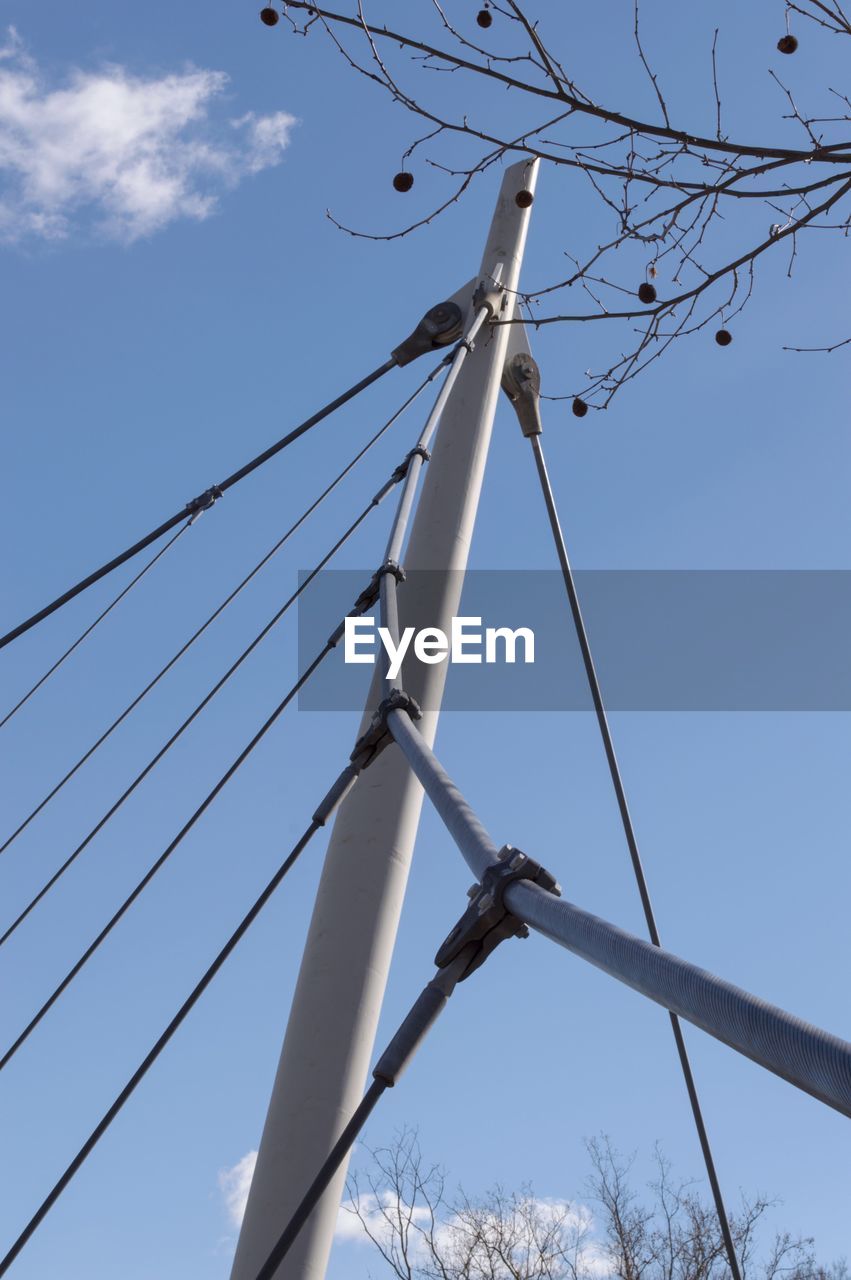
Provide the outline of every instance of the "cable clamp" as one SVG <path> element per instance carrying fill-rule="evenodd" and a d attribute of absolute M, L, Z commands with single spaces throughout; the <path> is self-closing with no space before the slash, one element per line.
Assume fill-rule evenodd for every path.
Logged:
<path fill-rule="evenodd" d="M 421 719 L 422 711 L 418 703 L 411 697 L 400 690 L 393 690 L 379 705 L 366 731 L 357 741 L 350 757 L 351 761 L 361 770 L 366 769 L 393 739 L 387 724 L 387 719 L 390 713 L 396 711 L 406 711 L 414 721 Z"/>
<path fill-rule="evenodd" d="M 402 461 L 395 469 L 390 478 L 392 482 L 396 483 L 404 479 L 408 473 L 412 459 L 416 456 L 421 457 L 426 464 L 431 458 L 430 450 L 421 445 L 417 445 L 407 453 L 405 457 Z"/>
<path fill-rule="evenodd" d="M 468 965 L 459 979 L 463 980 L 478 968 L 498 945 L 507 938 L 517 936 L 524 938 L 528 936 L 528 927 L 510 912 L 503 902 L 507 886 L 518 880 L 529 880 L 551 893 L 560 895 L 561 891 L 556 879 L 540 864 L 516 848 L 506 844 L 498 853 L 498 861 L 486 870 L 480 883 L 475 884 L 469 891 L 471 903 L 436 953 L 435 962 L 439 968 L 445 968 L 456 960 L 463 949 L 473 944 Z"/>
<path fill-rule="evenodd" d="M 396 560 L 388 559 L 373 573 L 369 583 L 359 595 L 349 616 L 361 615 L 369 611 L 378 601 L 380 590 L 380 579 L 386 574 L 392 575 L 398 583 L 403 583 L 406 579 L 406 574 L 404 569 Z"/>
<path fill-rule="evenodd" d="M 186 503 L 185 510 L 185 514 L 194 517 L 211 508 L 217 500 L 223 496 L 223 490 L 217 485 L 213 485 L 202 493 L 190 501 Z"/>
<path fill-rule="evenodd" d="M 403 583 L 406 579 L 406 574 L 404 568 L 396 561 L 392 559 L 388 559 L 380 565 L 373 575 L 373 579 L 379 584 L 381 577 L 388 574 L 394 577 L 398 583 Z"/>
<path fill-rule="evenodd" d="M 406 574 L 402 566 L 392 560 L 387 560 L 373 573 L 367 586 L 361 591 L 347 617 L 360 617 L 370 611 L 378 601 L 380 592 L 380 579 L 385 574 L 392 574 L 399 583 L 406 581 Z M 338 625 L 327 641 L 328 646 L 332 648 L 336 646 L 345 633 L 345 618 Z"/>

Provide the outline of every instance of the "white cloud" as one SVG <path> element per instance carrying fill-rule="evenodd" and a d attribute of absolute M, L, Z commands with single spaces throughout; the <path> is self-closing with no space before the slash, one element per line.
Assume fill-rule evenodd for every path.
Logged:
<path fill-rule="evenodd" d="M 249 1152 L 230 1168 L 219 1171 L 218 1184 L 224 1198 L 225 1206 L 232 1225 L 238 1229 L 241 1225 L 244 1215 L 248 1196 L 257 1158 L 257 1150 Z"/>
<path fill-rule="evenodd" d="M 395 1198 L 390 1191 L 382 1194 L 381 1200 L 373 1193 L 361 1195 L 359 1204 L 360 1216 L 355 1212 L 353 1200 L 343 1200 L 338 1213 L 335 1234 L 337 1240 L 359 1243 L 370 1243 L 365 1227 L 366 1225 L 373 1237 L 383 1244 L 388 1244 L 392 1236 L 391 1226 L 381 1208 L 392 1208 L 395 1202 Z M 402 1208 L 405 1218 L 410 1214 L 411 1221 L 424 1227 L 428 1222 L 430 1217 L 429 1210 L 424 1206 L 415 1206 L 412 1210 L 405 1204 Z"/>
<path fill-rule="evenodd" d="M 526 1202 L 532 1207 L 541 1222 L 554 1225 L 560 1221 L 566 1237 L 574 1236 L 577 1240 L 576 1267 L 581 1274 L 601 1280 L 611 1275 L 611 1266 L 604 1246 L 593 1236 L 594 1220 L 590 1208 L 554 1198 L 535 1198 Z M 393 1238 L 393 1230 L 381 1208 L 393 1208 L 396 1199 L 391 1192 L 383 1192 L 380 1199 L 373 1193 L 360 1195 L 358 1215 L 351 1199 L 343 1201 L 337 1219 L 335 1239 L 342 1242 L 361 1244 L 371 1243 L 367 1230 L 382 1246 L 387 1247 Z M 451 1254 L 450 1244 L 454 1233 L 459 1230 L 459 1219 L 452 1214 L 435 1225 L 435 1241 L 438 1249 Z M 412 1210 L 406 1205 L 402 1205 L 403 1217 L 409 1217 L 414 1226 L 428 1227 L 431 1215 L 425 1205 L 417 1205 Z M 414 1232 L 409 1243 L 413 1259 L 426 1260 L 427 1248 L 422 1238 Z M 523 1244 L 522 1232 L 517 1243 Z"/>
<path fill-rule="evenodd" d="M 250 113 L 217 125 L 210 111 L 229 81 L 224 72 L 189 67 L 180 73 L 147 78 L 135 75 L 120 65 L 110 65 L 95 72 L 73 69 L 62 86 L 51 86 L 26 51 L 16 30 L 10 27 L 0 51 L 0 241 L 15 242 L 28 238 L 61 239 L 87 223 L 109 237 L 127 242 L 152 234 L 178 218 L 205 219 L 215 209 L 220 192 L 281 161 L 296 119 L 283 111 L 261 116 Z"/>
<path fill-rule="evenodd" d="M 578 1272 L 592 1280 L 604 1280 L 611 1275 L 611 1266 L 605 1247 L 594 1235 L 594 1217 L 589 1207 L 554 1198 L 534 1198 L 528 1201 L 541 1222 L 560 1223 L 566 1236 L 575 1238 L 577 1245 L 574 1261 Z M 359 1216 L 351 1199 L 343 1200 L 338 1213 L 334 1237 L 339 1243 L 372 1244 L 364 1226 L 382 1246 L 389 1246 L 393 1233 L 383 1209 L 393 1209 L 395 1198 L 388 1190 L 379 1197 L 372 1193 L 360 1195 Z M 242 1223 L 257 1158 L 257 1150 L 251 1150 L 233 1165 L 218 1172 L 218 1184 L 231 1226 L 238 1231 Z M 448 1250 L 453 1234 L 459 1227 L 459 1219 L 451 1214 L 435 1223 L 435 1239 L 438 1249 Z M 412 1207 L 402 1206 L 403 1215 L 416 1227 L 429 1228 L 430 1212 L 424 1204 Z M 423 1261 L 428 1256 L 424 1240 L 414 1232 L 410 1243 L 413 1258 Z"/>

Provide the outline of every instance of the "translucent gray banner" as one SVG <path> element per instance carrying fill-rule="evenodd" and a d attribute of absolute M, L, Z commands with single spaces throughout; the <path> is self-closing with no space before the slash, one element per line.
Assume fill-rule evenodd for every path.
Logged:
<path fill-rule="evenodd" d="M 604 571 L 577 571 L 577 586 L 606 705 L 612 711 L 851 711 L 851 571 Z M 547 570 L 480 570 L 467 573 L 458 615 L 481 621 L 464 627 L 468 634 L 482 633 L 482 645 L 467 641 L 464 654 L 481 653 L 481 663 L 450 662 L 444 704 L 449 710 L 590 710 L 591 702 L 561 574 Z M 304 670 L 369 581 L 372 571 L 331 570 L 322 572 L 307 589 L 299 606 L 299 665 Z M 361 710 L 373 667 L 345 663 L 342 641 L 298 696 L 301 710 Z M 403 624 L 420 629 L 434 624 L 433 600 L 444 574 L 413 573 L 398 590 Z M 500 637 L 491 648 L 497 661 L 485 662 L 487 628 L 527 629 L 534 634 L 534 662 L 523 661 L 529 646 L 518 637 L 513 664 L 505 660 L 506 645 Z M 418 661 L 412 641 L 403 662 L 403 673 Z M 415 619 L 408 616 L 413 592 L 420 597 Z M 361 652 L 369 653 L 369 628 L 364 625 Z"/>

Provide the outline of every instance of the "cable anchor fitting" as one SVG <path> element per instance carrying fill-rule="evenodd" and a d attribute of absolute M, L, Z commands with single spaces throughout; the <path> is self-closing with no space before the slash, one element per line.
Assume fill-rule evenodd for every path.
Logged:
<path fill-rule="evenodd" d="M 455 302 L 447 301 L 436 305 L 428 310 L 412 333 L 390 353 L 398 367 L 403 367 L 422 355 L 452 343 L 461 336 L 463 325 L 463 315 L 461 309 Z"/>
<path fill-rule="evenodd" d="M 561 890 L 554 876 L 539 863 L 512 846 L 506 845 L 497 853 L 498 861 L 486 870 L 481 881 L 469 890 L 470 904 L 437 952 L 434 963 L 442 969 L 453 963 L 464 949 L 472 945 L 469 962 L 458 980 L 463 981 L 481 965 L 501 942 L 510 937 L 528 937 L 528 928 L 503 903 L 507 886 L 518 880 L 530 880 L 549 892 L 560 896 Z"/>
<path fill-rule="evenodd" d="M 518 352 L 506 362 L 502 374 L 501 385 L 515 409 L 523 435 L 528 438 L 542 433 L 542 423 L 540 409 L 540 391 L 541 379 L 539 367 L 533 357 L 525 352 Z"/>
<path fill-rule="evenodd" d="M 394 741 L 387 724 L 387 718 L 391 712 L 406 711 L 414 721 L 422 719 L 422 711 L 418 703 L 410 696 L 400 690 L 393 690 L 379 705 L 366 731 L 357 741 L 350 757 L 351 761 L 362 771 L 368 767 L 387 746 Z"/>
<path fill-rule="evenodd" d="M 216 484 L 185 504 L 185 514 L 190 516 L 193 521 L 197 516 L 211 508 L 217 500 L 223 496 L 223 490 Z"/>

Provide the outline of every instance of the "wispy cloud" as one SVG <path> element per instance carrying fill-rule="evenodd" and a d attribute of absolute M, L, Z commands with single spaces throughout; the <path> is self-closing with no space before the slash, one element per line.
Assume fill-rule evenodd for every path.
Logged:
<path fill-rule="evenodd" d="M 399 1205 L 391 1192 L 382 1192 L 380 1197 L 374 1193 L 362 1194 L 356 1208 L 353 1199 L 344 1200 L 338 1214 L 335 1237 L 340 1242 L 366 1244 L 376 1240 L 383 1248 L 389 1248 L 394 1238 L 393 1222 L 401 1211 L 401 1218 L 412 1225 L 408 1245 L 413 1260 L 425 1261 L 429 1255 L 426 1239 L 419 1231 L 432 1233 L 437 1252 L 447 1257 L 452 1255 L 453 1238 L 461 1239 L 468 1235 L 468 1226 L 453 1212 L 431 1224 L 431 1211 L 424 1205 Z M 536 1197 L 523 1202 L 538 1220 L 554 1229 L 558 1225 L 563 1236 L 576 1238 L 574 1261 L 575 1272 L 589 1280 L 603 1280 L 611 1275 L 611 1264 L 604 1247 L 594 1236 L 594 1219 L 590 1208 L 558 1199 Z M 521 1228 L 517 1241 L 518 1247 L 522 1247 L 526 1241 Z M 479 1222 L 487 1232 L 488 1220 L 486 1214 Z"/>
<path fill-rule="evenodd" d="M 611 1274 L 611 1263 L 605 1247 L 594 1235 L 594 1219 L 590 1207 L 557 1199 L 534 1197 L 522 1203 L 531 1208 L 539 1221 L 554 1228 L 558 1225 L 564 1236 L 574 1238 L 576 1242 L 574 1261 L 576 1272 L 587 1280 L 606 1280 Z M 352 1244 L 371 1244 L 370 1236 L 387 1249 L 393 1241 L 392 1220 L 396 1217 L 397 1205 L 393 1193 L 383 1191 L 380 1196 L 373 1193 L 360 1195 L 356 1212 L 354 1200 L 344 1199 L 338 1212 L 335 1234 L 337 1242 Z M 448 1256 L 452 1253 L 453 1236 L 466 1230 L 462 1220 L 451 1212 L 431 1225 L 431 1213 L 424 1203 L 413 1206 L 402 1204 L 400 1208 L 403 1218 L 413 1226 L 409 1246 L 414 1260 L 425 1261 L 429 1254 L 423 1233 L 432 1230 L 436 1249 Z M 219 1172 L 218 1183 L 230 1225 L 236 1231 L 241 1227 L 258 1152 L 250 1151 L 231 1167 Z M 487 1230 L 487 1215 L 481 1225 Z M 523 1245 L 522 1230 L 517 1244 Z"/>
<path fill-rule="evenodd" d="M 50 84 L 11 27 L 0 49 L 0 241 L 12 243 L 32 238 L 55 240 L 67 237 L 76 229 L 92 227 L 109 238 L 130 242 L 160 230 L 178 218 L 205 219 L 215 210 L 220 194 L 248 176 L 280 163 L 296 119 L 284 111 L 215 121 L 211 111 L 229 83 L 225 72 L 194 68 L 158 77 L 137 76 L 121 65 L 109 65 L 97 71 L 71 70 L 61 85 Z"/>
<path fill-rule="evenodd" d="M 256 1150 L 251 1150 L 231 1167 L 223 1169 L 218 1173 L 218 1187 L 223 1199 L 225 1209 L 231 1227 L 237 1230 L 241 1227 L 258 1154 Z M 351 1202 L 347 1201 L 339 1209 L 336 1231 L 337 1238 L 351 1240 L 368 1240 L 359 1219 L 351 1210 Z M 377 1226 L 378 1213 L 377 1206 L 371 1216 L 371 1225 Z"/>
<path fill-rule="evenodd" d="M 233 1167 L 219 1171 L 218 1184 L 223 1197 L 225 1206 L 231 1225 L 238 1229 L 241 1225 L 244 1215 L 249 1191 L 257 1158 L 257 1150 L 247 1152 Z"/>

